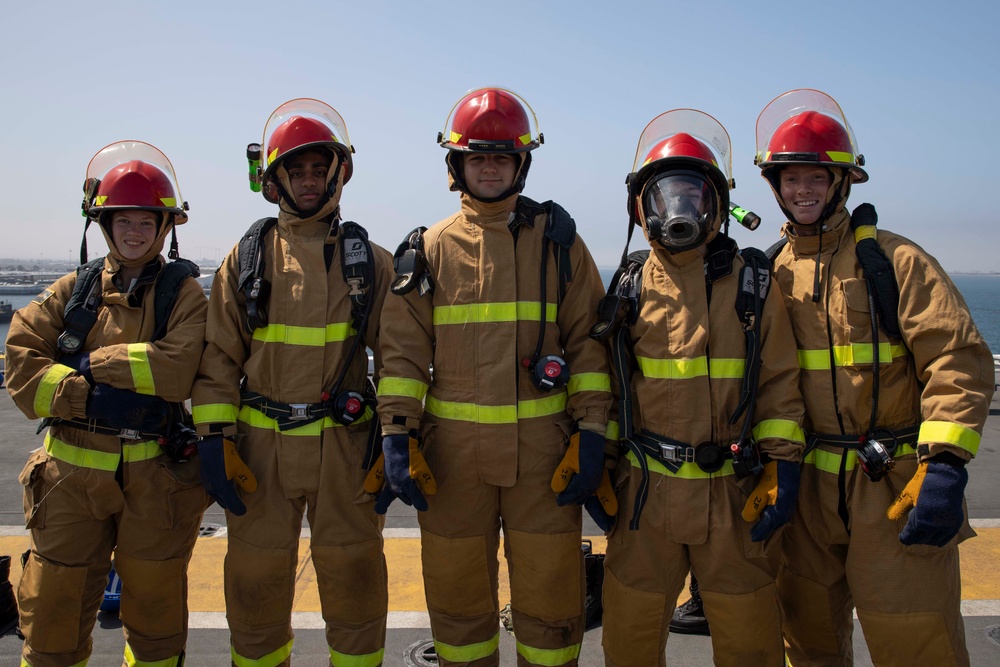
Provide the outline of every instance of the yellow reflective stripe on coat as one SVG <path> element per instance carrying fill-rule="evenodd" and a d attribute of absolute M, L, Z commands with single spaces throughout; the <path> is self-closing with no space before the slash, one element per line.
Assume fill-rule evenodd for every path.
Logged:
<path fill-rule="evenodd" d="M 847 346 L 834 346 L 833 351 L 834 364 L 838 367 L 864 365 L 873 363 L 873 345 L 869 343 L 855 343 Z M 803 350 L 798 350 L 799 365 L 802 370 L 830 370 L 830 350 L 826 349 L 810 350 Z M 909 355 L 907 348 L 901 344 L 896 345 L 885 342 L 879 342 L 879 354 L 880 364 L 891 364 L 894 360 Z"/>
<path fill-rule="evenodd" d="M 937 443 L 953 445 L 969 452 L 975 457 L 981 440 L 980 434 L 969 428 L 956 423 L 940 421 L 926 421 L 921 424 L 918 437 L 918 442 L 929 443 Z"/>
<path fill-rule="evenodd" d="M 51 406 L 56 392 L 62 380 L 72 373 L 76 372 L 73 368 L 56 363 L 48 369 L 40 381 L 36 391 L 33 406 L 35 414 L 41 418 L 52 417 Z"/>
<path fill-rule="evenodd" d="M 308 327 L 278 324 L 272 324 L 256 329 L 253 334 L 253 339 L 265 343 L 279 343 L 305 346 L 320 347 L 332 342 L 343 342 L 351 335 L 357 333 L 349 323 L 328 324 L 324 327 Z"/>
<path fill-rule="evenodd" d="M 329 648 L 331 667 L 377 667 L 382 664 L 384 656 L 384 648 L 372 653 L 364 655 L 354 655 L 337 652 L 333 648 Z"/>
<path fill-rule="evenodd" d="M 236 423 L 240 410 L 239 406 L 235 406 L 227 404 L 207 404 L 205 405 L 195 405 L 192 409 L 192 419 L 195 424 L 224 423 Z"/>
<path fill-rule="evenodd" d="M 435 651 L 437 655 L 451 662 L 460 663 L 470 662 L 491 656 L 498 650 L 499 642 L 499 630 L 496 635 L 487 641 L 459 646 L 455 646 L 434 640 Z"/>
<path fill-rule="evenodd" d="M 857 466 L 857 453 L 855 449 L 843 450 L 843 452 L 833 452 L 821 449 L 815 449 L 804 458 L 803 463 L 815 466 L 819 470 L 836 475 L 840 473 L 841 459 L 846 455 L 845 471 L 851 471 Z M 911 444 L 904 444 L 897 447 L 894 458 L 916 453 L 915 447 Z"/>
<path fill-rule="evenodd" d="M 567 386 L 567 390 L 570 395 L 584 391 L 598 391 L 611 392 L 611 382 L 610 375 L 606 373 L 579 373 L 577 374 L 572 374 Z"/>
<path fill-rule="evenodd" d="M 790 420 L 778 419 L 770 419 L 759 422 L 752 430 L 754 438 L 758 442 L 766 438 L 780 438 L 798 443 L 805 444 L 805 433 L 796 422 Z"/>
<path fill-rule="evenodd" d="M 287 644 L 257 659 L 252 659 L 241 656 L 235 652 L 235 648 L 231 647 L 231 659 L 233 664 L 237 667 L 276 667 L 286 660 L 290 658 L 292 649 L 293 641 L 289 641 Z"/>
<path fill-rule="evenodd" d="M 271 430 L 286 436 L 319 436 L 324 429 L 333 428 L 342 428 L 343 426 L 328 417 L 297 427 L 282 431 L 279 427 L 278 421 L 269 417 L 263 413 L 250 406 L 244 406 L 240 409 L 238 420 L 253 428 Z M 363 423 L 372 419 L 373 414 L 370 408 L 366 407 L 365 414 L 353 423 L 358 424 Z"/>
<path fill-rule="evenodd" d="M 540 302 L 500 302 L 496 303 L 481 303 L 458 305 L 436 306 L 433 311 L 433 325 L 453 325 L 475 323 L 491 323 L 512 322 L 522 320 L 536 321 L 540 320 L 541 306 Z M 546 322 L 555 322 L 557 314 L 557 304 L 546 303 Z"/>
<path fill-rule="evenodd" d="M 380 379 L 377 391 L 377 396 L 397 396 L 413 398 L 422 402 L 429 388 L 427 384 L 421 381 L 404 378 L 385 377 Z"/>
<path fill-rule="evenodd" d="M 606 424 L 605 439 L 616 441 L 620 439 L 620 431 L 619 422 L 611 420 Z"/>
<path fill-rule="evenodd" d="M 726 358 L 710 359 L 704 356 L 688 359 L 657 359 L 641 356 L 636 359 L 645 378 L 660 379 L 689 379 L 707 376 L 717 379 L 742 379 L 745 367 L 745 359 Z"/>
<path fill-rule="evenodd" d="M 515 640 L 517 653 L 531 664 L 547 667 L 556 667 L 567 663 L 578 658 L 581 646 L 577 644 L 556 649 L 542 649 L 531 647 L 519 641 Z"/>
<path fill-rule="evenodd" d="M 136 659 L 130 645 L 127 642 L 125 646 L 124 658 L 125 662 L 128 667 L 178 667 L 180 664 L 180 656 L 175 656 L 165 659 L 154 661 L 144 661 Z"/>
<path fill-rule="evenodd" d="M 145 395 L 156 395 L 152 371 L 149 361 L 147 343 L 133 343 L 127 345 L 127 356 L 136 392 Z"/>
<path fill-rule="evenodd" d="M 733 469 L 731 460 L 727 459 L 721 469 L 713 473 L 708 473 L 700 469 L 696 463 L 683 463 L 676 473 L 672 472 L 657 460 L 647 455 L 646 460 L 648 469 L 661 475 L 683 479 L 709 479 L 715 477 L 729 476 L 735 474 Z M 641 469 L 638 459 L 632 451 L 627 451 L 626 456 L 634 468 Z"/>
<path fill-rule="evenodd" d="M 155 458 L 162 453 L 162 449 L 156 441 L 143 441 L 123 444 L 121 454 L 116 452 L 112 453 L 95 450 L 70 444 L 56 438 L 47 432 L 44 443 L 46 452 L 52 457 L 75 466 L 111 472 L 117 470 L 121 458 L 127 463 L 135 463 Z"/>
<path fill-rule="evenodd" d="M 485 406 L 472 403 L 466 403 L 442 401 L 430 395 L 426 396 L 425 411 L 429 414 L 446 419 L 483 424 L 514 424 L 520 419 L 527 419 L 550 416 L 564 411 L 567 403 L 567 394 L 562 392 L 553 396 L 538 399 L 518 401 L 517 406 Z"/>

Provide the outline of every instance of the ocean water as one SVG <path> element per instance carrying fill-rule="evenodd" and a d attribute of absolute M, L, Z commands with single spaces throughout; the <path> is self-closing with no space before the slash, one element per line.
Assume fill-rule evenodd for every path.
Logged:
<path fill-rule="evenodd" d="M 1000 354 L 1000 274 L 956 274 L 951 277 L 967 302 L 974 319 L 981 333 L 987 342 L 993 354 Z M 26 305 L 35 297 L 31 295 L 0 295 L 0 300 L 11 302 L 16 309 Z M 614 273 L 614 269 L 601 269 L 601 274 L 606 285 Z M 9 323 L 0 323 L 0 340 L 6 340 Z"/>

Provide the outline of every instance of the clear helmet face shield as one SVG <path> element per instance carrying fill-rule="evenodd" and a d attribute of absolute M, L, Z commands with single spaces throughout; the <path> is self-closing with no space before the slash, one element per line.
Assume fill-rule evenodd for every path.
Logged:
<path fill-rule="evenodd" d="M 641 193 L 642 222 L 651 241 L 673 251 L 680 251 L 698 247 L 712 229 L 718 213 L 717 208 L 718 195 L 712 183 L 699 172 L 684 170 L 672 170 L 658 176 L 654 175 L 645 185 Z"/>

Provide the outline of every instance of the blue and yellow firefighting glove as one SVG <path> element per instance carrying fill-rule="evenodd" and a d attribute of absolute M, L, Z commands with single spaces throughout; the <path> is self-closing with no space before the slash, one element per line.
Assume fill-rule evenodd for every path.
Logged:
<path fill-rule="evenodd" d="M 414 431 L 407 434 L 394 434 L 384 436 L 382 440 L 385 477 L 389 491 L 405 503 L 411 505 L 419 511 L 427 511 L 428 505 L 424 495 L 436 495 L 436 482 L 419 448 L 419 439 Z M 383 488 L 376 510 L 388 507 L 392 500 Z"/>
<path fill-rule="evenodd" d="M 906 545 L 922 544 L 943 547 L 958 533 L 964 523 L 963 496 L 969 478 L 962 459 L 952 454 L 942 453 L 919 464 L 913 477 L 886 513 L 890 520 L 899 520 L 909 511 L 907 522 L 899 536 L 900 542 Z"/>
<path fill-rule="evenodd" d="M 384 453 L 380 453 L 378 458 L 369 471 L 364 483 L 364 489 L 367 494 L 375 497 L 374 511 L 378 514 L 384 515 L 393 501 L 397 498 L 396 494 L 392 491 L 391 485 L 385 484 Z M 410 504 L 404 498 L 403 503 Z"/>
<path fill-rule="evenodd" d="M 247 510 L 236 489 L 237 485 L 249 494 L 257 490 L 257 479 L 239 455 L 234 442 L 218 434 L 202 439 L 198 446 L 198 451 L 201 464 L 201 476 L 203 485 L 211 497 L 217 502 L 219 506 L 235 515 L 242 516 Z"/>
<path fill-rule="evenodd" d="M 98 384 L 93 388 L 88 399 L 86 413 L 89 418 L 100 420 L 113 428 L 125 430 L 134 430 L 147 433 L 165 433 L 170 413 L 169 404 L 163 399 L 156 396 L 145 395 L 129 390 L 121 389 L 105 384 Z"/>
<path fill-rule="evenodd" d="M 563 506 L 573 503 L 581 505 L 597 491 L 602 482 L 602 476 L 607 476 L 604 464 L 604 451 L 605 439 L 603 435 L 587 430 L 576 429 L 572 434 L 565 454 L 551 480 L 551 488 L 557 495 L 557 505 Z"/>
<path fill-rule="evenodd" d="M 610 471 L 605 468 L 597 491 L 584 502 L 584 508 L 602 531 L 607 534 L 613 526 L 618 509 L 618 505 L 610 477 Z"/>
<path fill-rule="evenodd" d="M 64 356 L 59 359 L 58 363 L 71 368 L 77 371 L 87 380 L 89 384 L 93 386 L 95 382 L 92 374 L 90 360 L 90 352 L 84 352 L 71 355 Z"/>
<path fill-rule="evenodd" d="M 782 460 L 772 460 L 766 464 L 757 485 L 746 502 L 742 512 L 743 519 L 748 522 L 758 521 L 751 529 L 751 541 L 756 542 L 764 541 L 779 528 L 791 520 L 798 494 L 801 474 L 801 467 L 799 463 Z"/>

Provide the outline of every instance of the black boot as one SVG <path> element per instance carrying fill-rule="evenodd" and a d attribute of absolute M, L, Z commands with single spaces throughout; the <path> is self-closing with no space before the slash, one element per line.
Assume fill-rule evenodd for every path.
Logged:
<path fill-rule="evenodd" d="M 688 601 L 676 608 L 669 626 L 669 631 L 673 633 L 710 636 L 710 629 L 704 611 L 703 602 L 700 596 L 697 582 L 692 575 L 690 590 L 691 597 Z"/>
<path fill-rule="evenodd" d="M 16 600 L 9 578 L 10 572 L 10 555 L 0 556 L 0 637 L 18 629 L 18 612 Z"/>

